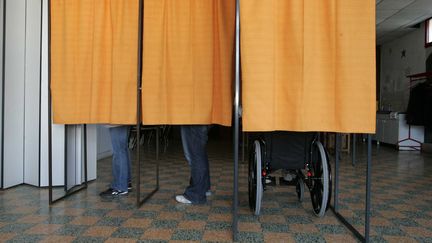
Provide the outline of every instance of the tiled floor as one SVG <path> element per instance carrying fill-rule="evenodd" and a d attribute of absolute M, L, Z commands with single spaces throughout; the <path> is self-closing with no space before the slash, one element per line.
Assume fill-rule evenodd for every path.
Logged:
<path fill-rule="evenodd" d="M 173 141 L 160 160 L 160 189 L 150 200 L 140 207 L 136 207 L 136 189 L 126 197 L 110 199 L 103 199 L 98 196 L 99 192 L 105 189 L 110 179 L 110 159 L 98 161 L 98 179 L 90 183 L 87 189 L 51 206 L 48 205 L 48 190 L 35 188 L 30 186 L 20 186 L 0 192 L 0 242 L 177 242 L 183 241 L 210 242 L 232 242 L 231 224 L 232 218 L 231 214 L 233 169 L 231 146 L 229 142 L 211 141 L 209 145 L 213 194 L 209 199 L 207 204 L 194 206 L 177 204 L 173 198 L 174 194 L 181 193 L 188 182 L 189 174 L 188 167 L 183 157 L 180 143 Z M 413 152 L 398 152 L 391 148 L 381 146 L 378 150 L 374 145 L 373 150 L 372 215 L 371 238 L 373 242 L 432 242 L 432 156 Z M 254 216 L 248 208 L 247 181 L 247 163 L 240 166 L 240 176 L 239 241 L 248 242 L 357 242 L 346 228 L 342 226 L 330 211 L 322 218 L 318 218 L 313 215 L 308 193 L 303 203 L 297 201 L 294 187 L 276 186 L 265 192 L 260 217 Z M 362 232 L 364 214 L 365 146 L 361 143 L 358 147 L 360 151 L 356 167 L 351 166 L 350 156 L 346 155 L 342 156 L 340 175 L 340 212 L 356 227 Z M 145 150 L 142 181 L 146 182 L 141 190 L 148 193 L 154 185 L 154 153 Z"/>

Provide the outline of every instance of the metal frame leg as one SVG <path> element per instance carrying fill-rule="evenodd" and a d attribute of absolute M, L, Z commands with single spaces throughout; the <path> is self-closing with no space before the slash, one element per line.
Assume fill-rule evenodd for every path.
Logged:
<path fill-rule="evenodd" d="M 356 162 L 356 139 L 357 141 L 356 136 L 356 134 L 353 133 L 352 136 L 353 139 L 352 142 L 353 140 L 352 145 L 352 166 L 355 166 Z"/>
<path fill-rule="evenodd" d="M 232 218 L 233 222 L 232 224 L 233 240 L 236 241 L 238 240 L 238 175 L 239 153 L 239 124 L 241 115 L 240 112 L 240 0 L 236 0 L 236 24 L 235 57 L 235 85 L 234 108 L 234 143 L 234 179 L 233 206 L 233 213 Z"/>
<path fill-rule="evenodd" d="M 363 235 L 350 224 L 338 211 L 338 169 L 339 171 L 338 147 L 335 148 L 336 152 L 335 167 L 335 193 L 334 204 L 331 208 L 338 220 L 342 222 L 360 241 L 365 242 L 370 242 L 370 221 L 371 211 L 370 213 L 371 207 L 371 175 L 372 149 L 371 134 L 368 134 L 367 137 L 367 160 L 366 183 L 366 190 L 365 221 L 365 230 Z"/>
<path fill-rule="evenodd" d="M 137 68 L 138 72 L 137 77 L 137 122 L 136 126 L 137 134 L 137 168 L 136 199 L 136 203 L 138 208 L 143 204 L 155 194 L 159 189 L 159 126 L 155 126 L 157 127 L 151 129 L 156 129 L 156 187 L 142 199 L 140 190 L 141 180 L 141 153 L 140 149 L 141 127 L 142 122 L 141 117 L 141 89 L 142 71 L 143 49 L 143 28 L 144 6 L 144 0 L 139 0 L 139 5 L 138 44 L 138 55 Z"/>
<path fill-rule="evenodd" d="M 159 136 L 159 132 L 160 126 L 155 126 L 157 127 L 145 128 L 144 129 L 145 130 L 155 130 L 156 136 L 155 143 L 156 149 L 155 154 L 156 152 L 156 174 L 155 172 L 156 185 L 154 189 L 146 195 L 145 196 L 141 196 L 141 192 L 140 188 L 141 182 L 141 152 L 140 145 L 138 142 L 136 151 L 137 157 L 137 182 L 136 186 L 137 188 L 136 190 L 137 194 L 136 203 L 138 207 L 142 206 L 145 202 L 153 196 L 159 189 Z M 137 125 L 137 137 L 141 136 L 141 130 L 143 130 L 142 126 L 139 122 Z"/>
<path fill-rule="evenodd" d="M 340 142 L 341 138 L 339 133 L 336 133 L 335 136 L 335 169 L 334 192 L 334 206 L 335 212 L 338 212 L 339 208 L 338 198 L 339 194 L 339 172 L 340 152 Z"/>
<path fill-rule="evenodd" d="M 367 164 L 366 191 L 366 201 L 365 222 L 365 242 L 369 242 L 370 229 L 371 203 L 371 177 L 372 173 L 371 169 L 372 163 L 372 138 L 371 134 L 368 134 L 368 141 L 367 160 Z"/>

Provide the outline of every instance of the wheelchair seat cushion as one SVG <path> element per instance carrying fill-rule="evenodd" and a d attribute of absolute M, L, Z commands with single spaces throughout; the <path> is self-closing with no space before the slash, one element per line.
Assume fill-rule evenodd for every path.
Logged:
<path fill-rule="evenodd" d="M 307 160 L 310 146 L 314 137 L 315 132 L 294 132 L 279 131 L 266 133 L 264 136 L 266 145 L 265 148 L 265 161 L 269 162 L 272 170 L 283 169 L 303 169 Z"/>

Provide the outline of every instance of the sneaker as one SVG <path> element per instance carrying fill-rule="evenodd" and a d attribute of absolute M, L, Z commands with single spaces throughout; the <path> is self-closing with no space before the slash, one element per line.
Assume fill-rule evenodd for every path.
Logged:
<path fill-rule="evenodd" d="M 131 192 L 133 188 L 132 183 L 133 182 L 128 182 L 128 192 Z M 109 187 L 111 186 L 111 183 L 106 185 Z"/>
<path fill-rule="evenodd" d="M 208 191 L 206 191 L 205 195 L 208 197 L 212 195 L 212 193 L 209 189 Z"/>
<path fill-rule="evenodd" d="M 99 195 L 103 197 L 106 196 L 119 196 L 126 195 L 129 193 L 126 191 L 122 191 L 110 188 L 105 191 L 101 192 Z"/>
<path fill-rule="evenodd" d="M 192 204 L 192 203 L 191 201 L 184 197 L 184 195 L 177 195 L 175 198 L 176 201 L 180 203 L 187 204 Z"/>

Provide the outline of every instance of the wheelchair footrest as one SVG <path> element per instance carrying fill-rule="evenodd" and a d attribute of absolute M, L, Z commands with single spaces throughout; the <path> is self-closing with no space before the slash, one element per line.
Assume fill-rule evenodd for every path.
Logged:
<path fill-rule="evenodd" d="M 268 186 L 276 186 L 276 177 L 271 176 L 267 176 L 266 178 L 265 176 L 265 185 Z"/>
<path fill-rule="evenodd" d="M 295 179 L 288 181 L 286 180 L 282 177 L 280 177 L 279 180 L 279 185 L 284 186 L 295 186 L 297 183 L 297 179 Z"/>

